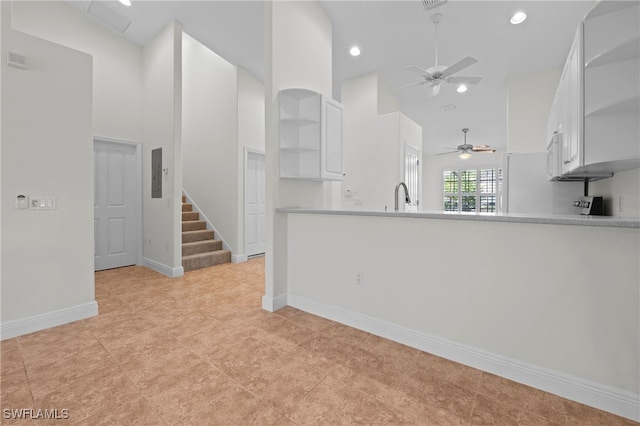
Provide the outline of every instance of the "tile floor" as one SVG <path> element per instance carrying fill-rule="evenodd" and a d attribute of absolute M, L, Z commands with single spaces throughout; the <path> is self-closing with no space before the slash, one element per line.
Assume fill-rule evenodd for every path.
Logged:
<path fill-rule="evenodd" d="M 226 264 L 189 272 L 183 277 L 172 280 L 143 267 L 130 267 L 96 273 L 96 296 L 101 314 L 96 317 L 1 342 L 1 388 L 2 424 L 160 425 L 257 424 L 351 424 L 498 425 L 632 425 L 630 421 L 500 378 L 289 307 L 272 314 L 260 309 L 264 282 L 264 258 L 257 258 L 243 264 Z M 6 420 L 4 409 L 32 409 L 35 417 L 40 409 L 57 409 L 62 420 Z"/>

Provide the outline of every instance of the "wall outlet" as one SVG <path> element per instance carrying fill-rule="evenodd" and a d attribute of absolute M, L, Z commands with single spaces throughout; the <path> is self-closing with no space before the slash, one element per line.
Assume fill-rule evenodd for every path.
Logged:
<path fill-rule="evenodd" d="M 363 272 L 360 270 L 356 272 L 356 285 L 362 285 L 364 284 L 363 277 Z"/>

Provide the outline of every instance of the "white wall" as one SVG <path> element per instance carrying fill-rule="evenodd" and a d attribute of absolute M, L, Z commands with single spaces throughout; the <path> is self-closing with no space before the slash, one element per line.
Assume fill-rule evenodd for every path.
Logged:
<path fill-rule="evenodd" d="M 93 58 L 93 135 L 115 139 L 128 140 L 140 142 L 142 138 L 142 48 L 127 40 L 121 35 L 102 25 L 89 16 L 60 1 L 21 1 L 13 1 L 13 27 L 17 30 L 90 54 Z"/>
<path fill-rule="evenodd" d="M 278 143 L 278 91 L 288 88 L 306 88 L 329 96 L 332 92 L 332 22 L 322 7 L 315 1 L 301 2 L 265 2 L 265 91 L 266 165 L 266 205 L 267 210 L 266 237 L 267 241 L 266 256 L 266 279 L 263 305 L 265 309 L 272 310 L 287 302 L 279 296 L 286 294 L 286 224 L 283 220 L 283 216 L 275 213 L 275 208 L 287 206 L 323 207 L 331 204 L 334 198 L 331 191 L 337 186 L 329 183 L 279 179 Z"/>
<path fill-rule="evenodd" d="M 3 14 L 2 39 L 2 59 L 11 51 L 26 56 L 27 70 L 8 67 L 2 60 L 2 161 L 1 165 L 2 199 L 1 319 L 3 339 L 98 314 L 94 293 L 93 244 L 92 98 L 92 60 L 89 55 L 13 30 L 8 25 L 9 9 L 8 2 L 2 2 Z M 15 201 L 17 194 L 32 196 L 55 196 L 56 208 L 52 210 L 16 210 Z"/>
<path fill-rule="evenodd" d="M 398 98 L 394 92 L 391 88 L 383 79 L 377 78 L 377 111 L 379 115 L 395 112 L 403 112 L 403 107 Z"/>
<path fill-rule="evenodd" d="M 265 105 L 264 84 L 254 76 L 241 67 L 237 67 L 237 76 L 238 130 L 238 161 L 237 165 L 238 175 L 238 184 L 237 188 L 238 198 L 237 218 L 238 228 L 236 239 L 236 245 L 238 249 L 238 255 L 246 256 L 245 237 L 245 201 L 243 196 L 245 189 L 245 159 L 246 149 L 265 152 Z"/>
<path fill-rule="evenodd" d="M 600 196 L 604 196 L 605 210 L 606 215 L 625 217 L 640 217 L 640 168 L 616 173 L 613 177 L 590 183 L 589 188 L 589 195 Z"/>
<path fill-rule="evenodd" d="M 238 99 L 236 67 L 188 35 L 184 33 L 182 62 L 183 66 L 183 132 L 182 137 L 183 187 L 186 192 L 217 231 L 217 238 L 222 238 L 234 254 L 244 251 L 237 243 L 238 226 L 238 199 L 242 197 L 238 190 Z"/>
<path fill-rule="evenodd" d="M 548 142 L 546 135 L 547 127 L 547 120 L 560 78 L 562 69 L 557 67 L 536 72 L 510 77 L 507 82 L 508 98 L 508 111 L 507 152 L 540 152 L 545 150 Z"/>
<path fill-rule="evenodd" d="M 472 154 L 472 157 L 468 159 L 460 159 L 457 154 L 439 155 L 428 155 L 423 156 L 423 201 L 421 210 L 426 211 L 443 211 L 443 172 L 446 170 L 467 170 L 483 168 L 501 168 L 502 155 L 498 152 L 491 154 L 486 153 L 480 154 Z"/>
<path fill-rule="evenodd" d="M 182 148 L 181 144 L 182 130 L 182 68 L 182 30 L 180 24 L 172 22 L 143 48 L 144 113 L 143 124 L 143 259 L 144 264 L 170 276 L 179 276 L 183 274 L 181 262 L 181 199 L 182 177 Z M 151 150 L 162 147 L 163 167 L 169 172 L 162 175 L 163 194 L 161 198 L 151 198 Z"/>
<path fill-rule="evenodd" d="M 344 146 L 344 170 L 346 174 L 342 187 L 345 190 L 351 189 L 351 196 L 346 196 L 343 191 L 341 204 L 343 208 L 351 210 L 367 210 L 384 211 L 385 206 L 390 210 L 394 208 L 395 185 L 404 180 L 404 142 L 407 141 L 421 151 L 422 147 L 422 132 L 420 126 L 399 112 L 399 104 L 396 97 L 386 85 L 379 80 L 377 73 L 369 73 L 342 83 L 341 96 L 343 106 Z M 381 114 L 380 111 L 394 111 Z"/>
<path fill-rule="evenodd" d="M 638 268 L 640 229 L 456 220 L 305 214 L 288 214 L 288 301 L 292 306 L 335 319 L 448 358 L 604 409 L 617 410 L 619 414 L 637 417 L 640 388 L 640 272 Z M 356 274 L 362 271 L 363 285 L 356 285 Z M 479 254 L 476 247 L 486 247 L 488 242 L 491 249 Z"/>

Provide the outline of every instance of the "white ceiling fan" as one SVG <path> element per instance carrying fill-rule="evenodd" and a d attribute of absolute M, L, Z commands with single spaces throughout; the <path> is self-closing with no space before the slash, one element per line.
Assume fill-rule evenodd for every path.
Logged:
<path fill-rule="evenodd" d="M 456 146 L 458 148 L 446 148 L 448 149 L 452 149 L 455 151 L 451 151 L 437 154 L 435 155 L 443 155 L 455 153 L 459 153 L 460 158 L 465 159 L 470 158 L 472 153 L 494 153 L 496 150 L 487 145 L 480 145 L 476 146 L 466 143 L 466 136 L 469 129 L 464 127 L 462 130 L 464 134 L 464 144 Z"/>
<path fill-rule="evenodd" d="M 423 69 L 415 65 L 407 67 L 407 70 L 418 74 L 422 76 L 423 80 L 396 88 L 395 90 L 431 83 L 428 95 L 430 97 L 439 94 L 441 82 L 445 82 L 462 85 L 473 85 L 478 83 L 483 78 L 476 76 L 454 76 L 452 75 L 476 63 L 478 60 L 470 56 L 464 58 L 449 67 L 438 64 L 438 25 L 442 19 L 442 14 L 434 14 L 431 19 L 435 27 L 435 65 L 427 69 Z"/>

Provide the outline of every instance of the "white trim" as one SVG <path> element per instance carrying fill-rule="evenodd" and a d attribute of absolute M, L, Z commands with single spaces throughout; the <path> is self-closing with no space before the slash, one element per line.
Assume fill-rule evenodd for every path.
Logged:
<path fill-rule="evenodd" d="M 605 411 L 636 421 L 640 421 L 640 394 L 596 383 L 493 353 L 414 330 L 399 326 L 395 324 L 330 305 L 289 292 L 285 299 L 288 305 L 302 310 L 409 346 L 484 371 Z M 265 309 L 265 300 L 267 296 L 263 296 L 263 309 Z"/>
<path fill-rule="evenodd" d="M 244 255 L 238 255 L 232 254 L 232 263 L 242 263 L 247 262 L 248 258 L 248 256 Z"/>
<path fill-rule="evenodd" d="M 262 309 L 266 310 L 270 312 L 274 312 L 288 305 L 288 294 L 285 293 L 278 296 L 272 297 L 267 295 L 263 295 L 262 300 Z"/>
<path fill-rule="evenodd" d="M 142 265 L 162 274 L 172 278 L 180 277 L 184 275 L 184 269 L 182 266 L 176 267 L 171 267 L 158 262 L 149 258 L 143 257 Z"/>
<path fill-rule="evenodd" d="M 221 240 L 223 244 L 223 249 L 226 250 L 233 251 L 230 247 L 226 242 L 223 236 L 216 229 L 208 218 L 206 217 L 189 196 L 187 192 L 183 188 L 181 192 L 185 195 L 186 201 L 192 205 L 194 211 L 198 212 L 202 220 L 206 221 L 206 226 L 208 230 L 213 230 L 215 234 L 217 239 Z"/>
<path fill-rule="evenodd" d="M 98 303 L 94 301 L 87 303 L 28 317 L 16 320 L 8 321 L 1 324 L 0 329 L 0 340 L 4 340 L 65 324 L 92 317 L 98 315 Z"/>
<path fill-rule="evenodd" d="M 243 182 L 244 187 L 243 190 L 242 216 L 243 236 L 243 249 L 245 254 L 248 253 L 248 248 L 246 232 L 246 225 L 247 219 L 246 215 L 247 195 L 247 180 L 248 162 L 248 158 L 249 154 L 253 154 L 260 155 L 264 156 L 266 166 L 266 154 L 265 150 L 249 147 L 244 146 Z M 251 256 L 258 256 L 265 253 L 258 253 Z M 265 171 L 265 180 L 266 178 L 266 169 Z M 248 255 L 245 255 L 245 258 L 248 258 Z M 266 186 L 266 179 L 265 184 Z M 266 246 L 265 249 L 266 252 Z"/>
<path fill-rule="evenodd" d="M 98 142 L 113 144 L 118 144 L 132 146 L 135 148 L 137 185 L 136 192 L 136 208 L 134 213 L 136 229 L 135 245 L 136 255 L 136 265 L 143 265 L 143 250 L 142 243 L 143 239 L 142 206 L 143 202 L 142 189 L 143 184 L 142 183 L 142 146 L 140 142 L 114 139 L 100 136 L 93 136 L 93 143 Z"/>

